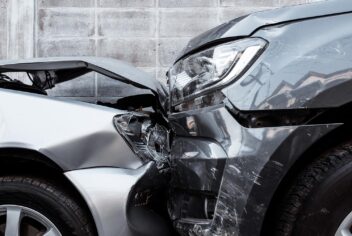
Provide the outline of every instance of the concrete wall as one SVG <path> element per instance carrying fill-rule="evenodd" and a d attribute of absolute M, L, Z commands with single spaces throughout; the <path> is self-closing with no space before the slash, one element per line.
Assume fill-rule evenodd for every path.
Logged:
<path fill-rule="evenodd" d="M 62 56 L 106 56 L 125 60 L 146 71 L 156 78 L 163 80 L 166 71 L 173 61 L 178 52 L 182 49 L 190 38 L 216 25 L 239 16 L 252 12 L 290 4 L 302 3 L 315 0 L 0 0 L 0 58 L 12 58 Z M 88 75 L 78 81 L 61 86 L 54 91 L 54 95 L 61 96 L 96 98 L 100 96 L 115 97 L 124 95 L 122 89 L 111 89 L 111 82 L 94 75 Z"/>

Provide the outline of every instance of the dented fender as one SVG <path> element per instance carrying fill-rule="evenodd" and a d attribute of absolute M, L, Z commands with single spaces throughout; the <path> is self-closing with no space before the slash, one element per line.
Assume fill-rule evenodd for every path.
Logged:
<path fill-rule="evenodd" d="M 142 160 L 136 156 L 117 131 L 113 124 L 113 119 L 116 114 L 125 114 L 125 111 L 79 102 L 47 97 L 42 95 L 32 94 L 23 92 L 0 89 L 0 148 L 21 148 L 34 150 L 46 156 L 59 166 L 65 171 L 77 169 L 105 166 L 110 166 L 131 169 L 137 169 L 143 165 Z M 11 100 L 11 107 L 7 102 Z"/>

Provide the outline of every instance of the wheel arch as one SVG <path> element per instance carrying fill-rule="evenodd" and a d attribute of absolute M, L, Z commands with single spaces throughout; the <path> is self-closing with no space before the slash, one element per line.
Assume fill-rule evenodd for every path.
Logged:
<path fill-rule="evenodd" d="M 35 150 L 24 148 L 0 148 L 0 176 L 9 175 L 24 175 L 33 176 L 45 179 L 50 181 L 54 184 L 58 185 L 68 191 L 86 210 L 89 214 L 89 218 L 94 224 L 95 233 L 97 232 L 95 222 L 89 207 L 81 194 L 78 190 L 67 178 L 64 174 L 64 170 L 57 164 L 48 157 L 41 153 Z"/>
<path fill-rule="evenodd" d="M 311 163 L 331 149 L 341 144 L 352 140 L 352 132 L 345 132 L 352 129 L 352 113 L 349 111 L 352 107 L 352 101 L 336 109 L 332 109 L 316 120 L 320 123 L 336 121 L 337 122 L 343 122 L 341 126 L 332 131 L 327 133 L 323 136 L 311 144 L 304 152 L 300 154 L 281 179 L 279 185 L 275 190 L 265 215 L 261 231 L 261 235 L 268 235 L 273 224 L 272 220 L 274 219 L 273 215 L 279 204 L 277 204 L 291 185 L 294 180 L 297 176 L 299 172 L 305 168 Z"/>
<path fill-rule="evenodd" d="M 35 163 L 49 167 L 57 171 L 62 173 L 64 170 L 56 163 L 50 158 L 36 150 L 30 149 L 31 148 L 9 147 L 2 147 L 4 148 L 0 148 L 0 171 L 2 171 L 3 167 L 6 166 L 11 165 L 15 162 L 18 164 L 24 163 L 33 164 Z"/>

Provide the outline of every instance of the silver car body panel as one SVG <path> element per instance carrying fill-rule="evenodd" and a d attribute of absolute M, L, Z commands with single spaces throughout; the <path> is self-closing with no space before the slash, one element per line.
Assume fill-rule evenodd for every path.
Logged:
<path fill-rule="evenodd" d="M 126 214 L 129 196 L 131 190 L 141 177 L 146 174 L 147 170 L 152 167 L 150 163 L 136 170 L 128 170 L 120 168 L 96 168 L 77 170 L 64 173 L 68 179 L 76 186 L 87 203 L 93 215 L 99 236 L 128 236 L 133 235 L 128 225 L 128 220 Z"/>
<path fill-rule="evenodd" d="M 57 164 L 64 170 L 69 170 L 94 167 L 99 166 L 110 166 L 135 169 L 142 165 L 141 160 L 136 156 L 117 131 L 113 124 L 113 117 L 118 114 L 123 114 L 125 111 L 80 102 L 54 98 L 24 92 L 12 91 L 4 89 L 0 89 L 0 148 L 21 148 L 34 150 L 41 153 L 49 158 Z"/>

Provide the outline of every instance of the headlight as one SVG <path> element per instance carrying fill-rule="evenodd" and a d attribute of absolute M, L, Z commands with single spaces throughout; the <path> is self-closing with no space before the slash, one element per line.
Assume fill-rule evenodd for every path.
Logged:
<path fill-rule="evenodd" d="M 150 160 L 155 161 L 159 170 L 166 170 L 169 166 L 169 156 L 170 148 L 169 144 L 170 142 L 169 138 L 170 134 L 167 128 L 155 122 L 153 122 L 147 114 L 134 112 L 131 113 L 120 115 L 114 117 L 114 124 L 116 128 L 136 154 L 144 161 Z"/>
<path fill-rule="evenodd" d="M 215 87 L 223 85 L 239 77 L 253 62 L 262 52 L 266 45 L 267 44 L 265 40 L 258 38 L 247 38 L 219 45 L 201 52 L 197 53 L 179 61 L 173 66 L 169 72 L 170 91 L 171 99 L 171 105 L 177 105 L 202 93 Z"/>

